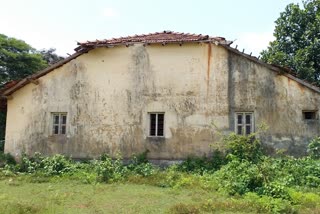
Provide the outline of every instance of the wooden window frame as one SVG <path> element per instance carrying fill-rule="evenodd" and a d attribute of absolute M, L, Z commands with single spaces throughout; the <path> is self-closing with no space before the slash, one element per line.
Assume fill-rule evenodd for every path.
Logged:
<path fill-rule="evenodd" d="M 247 111 L 249 112 L 235 112 L 235 133 L 239 135 L 249 135 L 253 133 L 254 133 L 254 114 L 255 113 Z M 246 123 L 246 116 L 249 115 L 250 115 L 250 122 L 252 123 Z M 238 123 L 238 115 L 242 115 L 241 124 Z M 247 133 L 246 131 L 246 127 L 249 126 L 250 126 L 250 133 Z M 238 127 L 241 127 L 241 133 L 238 132 Z"/>
<path fill-rule="evenodd" d="M 66 135 L 67 131 L 67 119 L 68 121 L 67 113 L 65 112 L 53 112 L 52 114 L 51 112 L 52 122 L 52 135 Z M 58 123 L 56 123 L 56 120 L 55 120 L 58 115 Z M 65 122 L 63 122 L 63 118 L 65 115 Z M 58 127 L 58 132 L 56 132 L 56 127 Z M 64 132 L 63 130 L 64 127 Z"/>
<path fill-rule="evenodd" d="M 164 138 L 165 136 L 165 113 L 163 112 L 149 112 L 148 115 L 148 137 Z M 152 136 L 151 131 L 152 115 L 154 115 L 156 116 L 155 121 L 155 134 L 153 135 Z M 159 135 L 159 118 L 158 120 L 159 116 L 159 115 L 163 115 L 162 133 L 162 135 Z"/>

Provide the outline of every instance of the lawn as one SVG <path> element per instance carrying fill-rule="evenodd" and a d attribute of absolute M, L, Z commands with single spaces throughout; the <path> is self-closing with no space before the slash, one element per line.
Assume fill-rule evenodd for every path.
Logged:
<path fill-rule="evenodd" d="M 197 213 L 291 213 L 320 214 L 320 137 L 312 144 L 315 152 L 305 157 L 297 158 L 289 156 L 270 157 L 265 155 L 257 139 L 247 136 L 228 135 L 226 143 L 231 148 L 225 152 L 218 151 L 211 157 L 190 157 L 180 164 L 175 165 L 162 169 L 149 163 L 147 159 L 147 152 L 135 156 L 126 165 L 120 157 L 114 159 L 103 153 L 99 159 L 79 162 L 58 154 L 51 157 L 46 157 L 38 153 L 31 156 L 23 154 L 19 163 L 15 162 L 12 156 L 0 153 L 0 214 L 31 213 L 170 213 L 178 214 Z"/>
<path fill-rule="evenodd" d="M 11 177 L 0 181 L 0 213 L 78 213 L 165 213 L 191 211 L 183 205 L 187 204 L 190 205 L 216 198 L 215 193 L 199 189 L 182 189 L 164 188 L 147 185 L 142 185 L 126 183 L 102 184 L 82 184 L 76 181 L 61 179 L 43 183 L 32 183 L 32 181 L 17 177 L 13 178 Z"/>

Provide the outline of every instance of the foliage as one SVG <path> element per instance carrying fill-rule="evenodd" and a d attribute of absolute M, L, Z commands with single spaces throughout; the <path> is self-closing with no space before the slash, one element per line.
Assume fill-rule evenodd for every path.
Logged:
<path fill-rule="evenodd" d="M 43 58 L 41 54 L 37 53 L 37 51 L 29 45 L 23 41 L 0 34 L 0 83 L 4 83 L 11 80 L 21 79 L 22 78 L 46 67 L 47 65 L 46 61 Z"/>
<path fill-rule="evenodd" d="M 263 176 L 259 173 L 259 169 L 256 164 L 252 164 L 246 160 L 239 160 L 235 159 L 226 165 L 221 168 L 216 174 L 217 178 L 219 182 L 220 189 L 226 192 L 231 195 L 239 194 L 242 195 L 248 192 L 255 192 L 262 187 L 263 183 Z"/>
<path fill-rule="evenodd" d="M 315 159 L 320 159 L 320 137 L 317 137 L 311 141 L 308 146 L 308 153 L 310 156 L 311 157 Z"/>
<path fill-rule="evenodd" d="M 64 59 L 64 58 L 60 56 L 55 53 L 56 49 L 52 48 L 48 49 L 43 49 L 37 52 L 42 55 L 43 58 L 47 63 L 49 65 L 55 64 L 57 62 Z"/>
<path fill-rule="evenodd" d="M 24 154 L 18 164 L 7 162 L 5 167 L 0 172 L 0 181 L 9 178 L 13 180 L 8 183 L 12 186 L 19 186 L 23 175 L 27 176 L 24 181 L 35 183 L 48 183 L 61 182 L 61 179 L 76 181 L 87 184 L 106 183 L 142 184 L 148 186 L 154 186 L 158 188 L 169 188 L 174 192 L 195 189 L 210 193 L 224 195 L 228 197 L 220 200 L 205 200 L 194 203 L 178 203 L 172 206 L 170 211 L 174 213 L 185 213 L 191 212 L 200 213 L 222 211 L 235 212 L 239 209 L 255 213 L 293 213 L 306 207 L 316 212 L 320 210 L 319 194 L 320 178 L 320 160 L 309 157 L 297 158 L 286 156 L 275 158 L 261 155 L 253 156 L 250 152 L 259 151 L 259 146 L 252 148 L 248 154 L 240 154 L 239 150 L 245 152 L 244 148 L 252 145 L 253 140 L 249 141 L 250 137 L 232 135 L 228 136 L 229 141 L 224 141 L 230 146 L 226 153 L 220 153 L 214 158 L 196 157 L 190 158 L 183 163 L 171 166 L 161 170 L 147 162 L 147 152 L 134 156 L 126 165 L 119 154 L 115 160 L 104 153 L 99 159 L 85 162 L 75 162 L 61 155 L 57 155 L 50 157 L 45 157 L 38 153 L 30 157 Z M 236 147 L 235 142 L 241 144 Z M 212 161 L 217 160 L 217 165 Z"/>
<path fill-rule="evenodd" d="M 16 164 L 16 162 L 13 156 L 9 154 L 7 154 L 0 152 L 0 168 L 5 166 L 6 165 L 10 165 L 8 164 L 12 165 Z"/>
<path fill-rule="evenodd" d="M 19 80 L 40 70 L 58 61 L 63 59 L 63 57 L 59 56 L 55 53 L 55 49 L 51 48 L 52 49 L 38 51 L 30 46 L 30 45 L 21 40 L 4 35 L 0 33 L 0 90 L 5 83 L 14 80 Z M 1 108 L 0 115 L 0 151 L 4 150 L 5 127 L 6 123 L 6 110 Z"/>
<path fill-rule="evenodd" d="M 238 135 L 234 133 L 231 133 L 223 138 L 223 142 L 226 144 L 227 150 L 227 158 L 230 160 L 235 159 L 252 161 L 253 162 L 258 162 L 263 155 L 262 149 L 260 141 L 256 138 L 254 133 L 249 135 Z"/>
<path fill-rule="evenodd" d="M 180 164 L 179 164 L 177 168 L 179 171 L 196 173 L 203 174 L 207 172 L 213 172 L 219 170 L 223 165 L 227 163 L 226 154 L 218 150 L 215 150 L 210 158 L 205 156 L 203 157 L 194 157 L 190 156 L 184 161 Z"/>
<path fill-rule="evenodd" d="M 281 13 L 279 18 L 275 21 L 276 25 L 275 32 L 274 30 L 275 41 L 271 42 L 267 50 L 262 51 L 262 60 L 268 63 L 278 64 L 279 65 L 289 67 L 297 73 L 298 77 L 315 83 L 320 84 L 320 64 L 319 60 L 320 56 L 320 0 L 307 0 L 303 2 L 303 6 L 301 9 L 298 4 L 290 4 L 286 7 L 284 12 Z"/>
<path fill-rule="evenodd" d="M 301 186 L 311 188 L 319 187 L 320 183 L 320 162 L 307 157 L 298 159 L 290 157 L 277 158 L 263 157 L 260 162 L 256 163 L 249 162 L 248 160 L 241 160 L 235 159 L 224 166 L 215 174 L 220 187 L 220 189 L 232 195 L 238 194 L 242 195 L 250 192 L 254 192 L 260 195 L 264 195 L 276 198 L 280 198 L 288 200 L 290 199 L 288 191 L 288 187 L 292 187 Z"/>
<path fill-rule="evenodd" d="M 62 155 L 58 154 L 55 155 L 51 157 L 45 157 L 43 156 L 39 153 L 35 153 L 33 157 L 29 157 L 25 154 L 22 155 L 21 162 L 17 165 L 16 170 L 19 172 L 33 173 L 38 171 L 42 172 L 47 175 L 59 175 L 72 171 L 74 166 L 71 162 L 71 160 Z"/>
<path fill-rule="evenodd" d="M 100 160 L 97 160 L 93 162 L 94 167 L 95 165 L 95 170 L 97 173 L 99 180 L 103 181 L 104 182 L 114 181 L 118 181 L 122 179 L 127 173 L 127 168 L 123 165 L 121 160 L 119 156 L 114 162 L 108 155 L 104 154 L 100 157 Z"/>

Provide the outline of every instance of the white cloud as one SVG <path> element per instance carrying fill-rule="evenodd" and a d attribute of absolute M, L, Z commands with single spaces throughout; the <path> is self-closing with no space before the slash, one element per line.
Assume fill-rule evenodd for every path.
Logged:
<path fill-rule="evenodd" d="M 261 51 L 267 48 L 269 44 L 269 42 L 274 40 L 273 31 L 269 31 L 271 32 L 247 32 L 239 33 L 237 38 L 233 45 L 234 48 L 236 44 L 237 46 L 238 44 L 238 48 L 241 52 L 244 48 L 245 49 L 245 53 L 250 54 L 252 51 L 252 55 L 257 56 L 259 55 Z"/>
<path fill-rule="evenodd" d="M 119 15 L 117 11 L 118 10 L 116 10 L 113 8 L 104 8 L 103 12 L 103 16 L 110 17 L 117 17 Z"/>

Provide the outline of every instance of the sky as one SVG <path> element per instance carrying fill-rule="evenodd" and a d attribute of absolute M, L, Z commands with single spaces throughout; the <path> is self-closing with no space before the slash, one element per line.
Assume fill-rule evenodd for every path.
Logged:
<path fill-rule="evenodd" d="M 169 30 L 177 32 L 192 33 L 224 37 L 228 40 L 234 41 L 233 48 L 237 45 L 239 50 L 245 49 L 245 53 L 251 53 L 256 56 L 273 40 L 274 22 L 289 3 L 297 3 L 302 4 L 300 0 L 160 0 L 156 1 L 148 0 L 34 0 L 0 0 L 0 33 L 23 40 L 36 49 L 42 49 L 55 48 L 57 53 L 62 56 L 74 53 L 73 49 L 77 47 L 77 41 L 81 42 L 89 40 L 104 39 L 139 34 L 144 34 Z"/>

